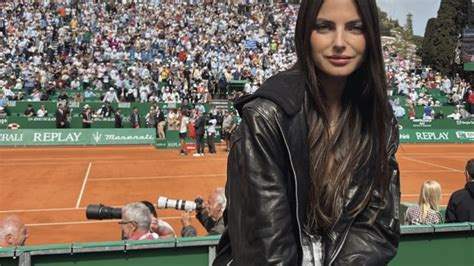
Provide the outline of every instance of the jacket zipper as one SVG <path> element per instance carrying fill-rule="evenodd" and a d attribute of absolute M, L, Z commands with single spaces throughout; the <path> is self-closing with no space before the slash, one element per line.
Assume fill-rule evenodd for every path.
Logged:
<path fill-rule="evenodd" d="M 278 126 L 286 147 L 290 161 L 291 168 L 293 173 L 295 184 L 295 192 L 296 200 L 295 198 L 296 204 L 296 217 L 298 226 L 299 242 L 301 249 L 303 246 L 302 239 L 301 226 L 299 217 L 298 212 L 299 208 L 298 199 L 298 187 L 296 175 L 296 171 L 295 171 L 291 154 L 287 141 L 283 132 L 282 128 L 278 119 L 276 119 L 276 122 Z"/>

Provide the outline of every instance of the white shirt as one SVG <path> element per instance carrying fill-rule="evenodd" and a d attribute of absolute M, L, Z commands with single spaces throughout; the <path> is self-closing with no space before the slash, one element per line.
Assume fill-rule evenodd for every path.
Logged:
<path fill-rule="evenodd" d="M 181 120 L 180 127 L 180 128 L 179 132 L 182 133 L 186 133 L 187 131 L 187 125 L 189 122 L 189 117 L 185 116 L 183 116 Z"/>

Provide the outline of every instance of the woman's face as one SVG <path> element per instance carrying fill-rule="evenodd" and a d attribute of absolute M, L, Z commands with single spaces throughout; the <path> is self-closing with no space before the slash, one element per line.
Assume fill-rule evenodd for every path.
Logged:
<path fill-rule="evenodd" d="M 365 57 L 366 43 L 364 32 L 364 27 L 355 3 L 353 0 L 324 0 L 316 19 L 314 25 L 310 40 L 312 57 L 314 63 L 318 70 L 329 76 L 336 77 L 347 77 L 361 65 Z"/>

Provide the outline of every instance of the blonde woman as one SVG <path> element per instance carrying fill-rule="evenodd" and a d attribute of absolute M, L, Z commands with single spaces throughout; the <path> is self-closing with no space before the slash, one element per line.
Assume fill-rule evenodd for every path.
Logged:
<path fill-rule="evenodd" d="M 439 211 L 439 206 L 441 198 L 441 187 L 439 183 L 435 181 L 431 180 L 426 180 L 421 189 L 419 201 L 419 206 L 413 206 L 408 208 L 405 215 L 405 224 L 415 225 L 422 224 L 438 224 L 443 222 L 442 217 Z"/>

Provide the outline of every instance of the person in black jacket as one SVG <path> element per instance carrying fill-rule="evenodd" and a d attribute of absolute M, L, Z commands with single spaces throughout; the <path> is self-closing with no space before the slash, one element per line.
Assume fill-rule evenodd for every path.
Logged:
<path fill-rule="evenodd" d="M 56 128 L 66 128 L 67 126 L 67 119 L 68 115 L 66 110 L 64 108 L 63 104 L 59 103 L 61 104 L 58 104 L 58 108 L 55 113 L 56 124 Z"/>
<path fill-rule="evenodd" d="M 446 211 L 446 215 L 445 220 L 447 223 L 462 222 L 474 222 L 474 158 L 467 162 L 465 171 L 466 183 L 464 189 L 459 190 L 453 193 L 450 198 L 448 204 Z"/>
<path fill-rule="evenodd" d="M 387 87 L 383 61 L 379 22 L 375 0 L 302 0 L 296 24 L 295 35 L 297 62 L 293 67 L 270 78 L 252 95 L 239 97 L 234 104 L 243 120 L 234 134 L 229 158 L 226 189 L 227 207 L 224 217 L 227 228 L 220 240 L 213 265 L 387 265 L 397 252 L 400 235 L 399 206 L 400 200 L 399 168 L 395 156 L 398 146 L 398 126 L 387 98 Z"/>
<path fill-rule="evenodd" d="M 196 157 L 200 156 L 204 156 L 204 144 L 205 124 L 205 119 L 202 114 L 201 112 L 196 109 L 196 115 L 194 123 L 194 125 L 196 136 L 196 152 L 192 155 Z"/>

